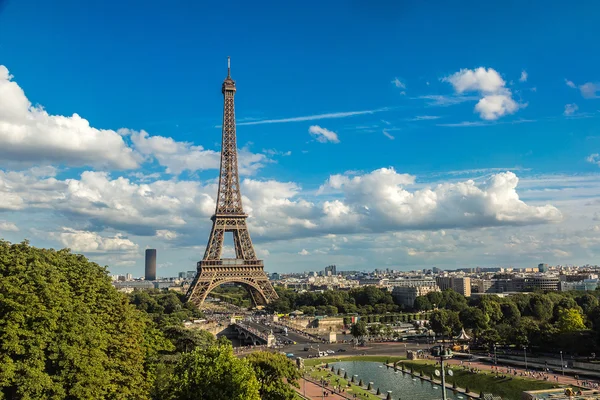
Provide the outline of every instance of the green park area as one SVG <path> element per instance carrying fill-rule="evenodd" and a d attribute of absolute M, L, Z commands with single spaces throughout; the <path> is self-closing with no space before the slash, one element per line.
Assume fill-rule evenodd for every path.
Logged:
<path fill-rule="evenodd" d="M 547 389 L 560 386 L 551 383 L 538 380 L 512 376 L 508 376 L 504 378 L 497 377 L 495 373 L 481 371 L 474 373 L 457 366 L 453 366 L 452 370 L 454 374 L 452 377 L 446 376 L 447 384 L 456 384 L 458 388 L 469 389 L 470 393 L 479 394 L 480 392 L 491 393 L 501 396 L 503 400 L 520 400 L 522 397 L 522 392 L 528 390 L 538 390 Z M 434 376 L 434 371 L 439 368 L 433 361 L 415 360 L 413 361 L 402 361 L 406 369 L 413 370 L 414 375 L 428 377 Z"/>
<path fill-rule="evenodd" d="M 460 388 L 468 388 L 471 394 L 478 396 L 480 392 L 490 393 L 501 396 L 503 400 L 520 400 L 523 391 L 532 390 L 539 390 L 559 387 L 551 383 L 533 379 L 512 376 L 508 376 L 504 378 L 496 377 L 496 374 L 483 371 L 474 373 L 454 365 L 453 369 L 454 377 L 447 377 L 447 384 L 455 384 Z M 310 376 L 316 380 L 324 377 L 331 382 L 337 382 L 338 377 L 328 369 L 320 369 L 316 367 L 339 361 L 360 361 L 393 363 L 400 361 L 405 366 L 405 370 L 413 370 L 414 375 L 430 379 L 434 374 L 435 369 L 439 369 L 433 361 L 417 360 L 410 361 L 400 357 L 374 356 L 348 356 L 350 357 L 321 358 L 309 359 L 304 362 Z M 347 390 L 348 393 L 363 393 L 372 396 L 366 398 L 381 399 L 365 390 L 352 384 L 352 388 Z M 340 379 L 342 386 L 347 385 L 348 380 Z"/>

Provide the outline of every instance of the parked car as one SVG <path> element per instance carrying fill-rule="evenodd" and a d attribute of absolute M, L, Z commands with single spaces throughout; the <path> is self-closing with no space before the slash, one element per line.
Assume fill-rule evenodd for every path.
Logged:
<path fill-rule="evenodd" d="M 325 351 L 329 354 L 333 354 L 336 352 L 332 350 L 327 350 Z"/>
<path fill-rule="evenodd" d="M 341 348 L 336 351 L 340 352 L 345 352 L 348 350 Z"/>

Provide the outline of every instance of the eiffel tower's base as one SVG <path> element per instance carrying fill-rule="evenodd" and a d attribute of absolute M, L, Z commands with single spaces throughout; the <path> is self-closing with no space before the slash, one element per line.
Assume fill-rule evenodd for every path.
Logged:
<path fill-rule="evenodd" d="M 264 271 L 263 260 L 223 259 L 221 260 L 205 260 L 198 262 L 198 271 L 187 293 L 187 300 L 201 308 L 206 298 L 211 291 L 222 284 L 227 283 L 236 283 L 245 287 L 249 293 L 254 306 L 259 307 L 263 306 L 277 299 L 278 296 Z"/>

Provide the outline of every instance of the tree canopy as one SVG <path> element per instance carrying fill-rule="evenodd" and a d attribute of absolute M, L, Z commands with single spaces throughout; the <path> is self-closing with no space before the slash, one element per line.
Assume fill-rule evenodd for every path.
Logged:
<path fill-rule="evenodd" d="M 298 381 L 301 376 L 298 370 L 292 362 L 284 354 L 265 352 L 256 352 L 249 355 L 247 359 L 254 370 L 259 384 L 259 392 L 262 400 L 293 400 L 295 397 L 295 390 L 289 385 L 299 386 Z"/>
<path fill-rule="evenodd" d="M 144 368 L 145 361 L 163 348 L 164 342 L 160 340 L 161 333 L 128 303 L 127 299 L 113 288 L 105 268 L 67 250 L 58 251 L 34 248 L 27 241 L 16 245 L 0 240 L 0 399 L 64 399 L 68 398 L 145 399 L 153 379 Z"/>
<path fill-rule="evenodd" d="M 252 366 L 248 360 L 237 358 L 233 353 L 233 349 L 230 344 L 221 342 L 203 349 L 199 348 L 182 355 L 174 370 L 168 388 L 163 393 L 163 398 L 173 400 L 261 400 L 259 392 L 260 386 Z"/>

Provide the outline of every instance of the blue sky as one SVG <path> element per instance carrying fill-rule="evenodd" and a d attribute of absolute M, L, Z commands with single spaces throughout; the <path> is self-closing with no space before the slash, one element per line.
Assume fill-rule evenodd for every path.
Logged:
<path fill-rule="evenodd" d="M 50 2 L 8 0 L 0 10 L 0 64 L 6 69 L 0 103 L 14 105 L 14 113 L 0 111 L 1 196 L 9 206 L 0 207 L 0 236 L 13 241 L 30 238 L 34 244 L 57 247 L 68 246 L 110 266 L 112 271 L 141 273 L 143 248 L 157 246 L 165 275 L 192 268 L 201 256 L 210 230 L 208 218 L 214 203 L 222 111 L 221 83 L 226 74 L 226 56 L 232 56 L 232 75 L 237 84 L 236 112 L 245 186 L 253 238 L 270 271 L 311 270 L 332 263 L 347 268 L 507 265 L 528 266 L 535 263 L 596 263 L 600 246 L 597 200 L 600 190 L 599 170 L 600 58 L 596 50 L 598 4 L 591 2 L 507 2 L 501 7 L 474 1 L 452 6 L 446 2 L 311 2 L 298 6 L 278 2 L 205 4 L 189 2 Z"/>

